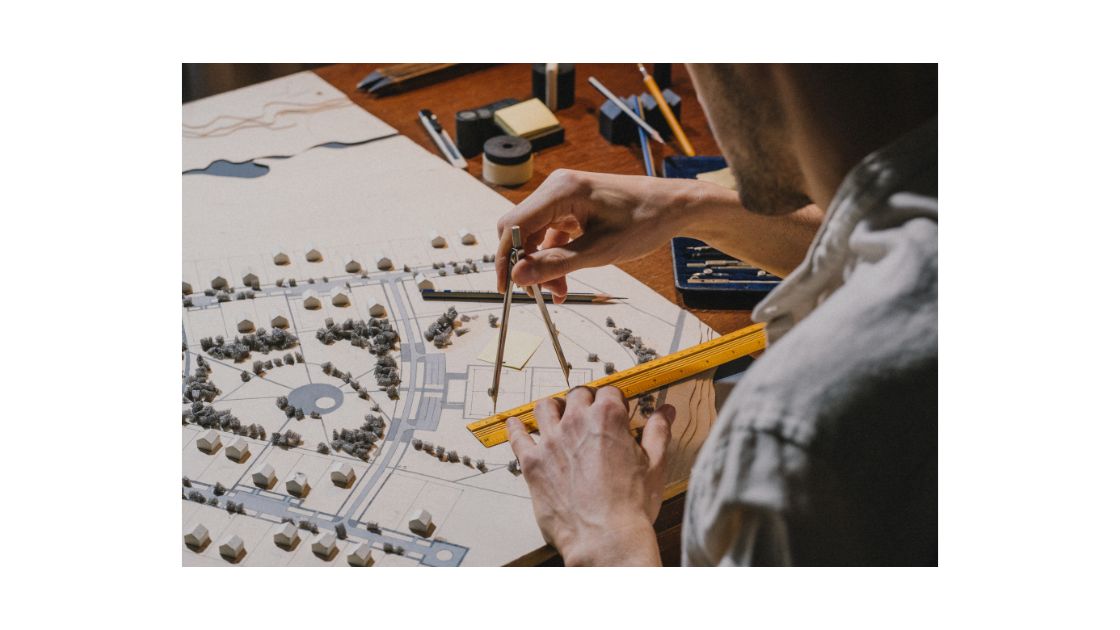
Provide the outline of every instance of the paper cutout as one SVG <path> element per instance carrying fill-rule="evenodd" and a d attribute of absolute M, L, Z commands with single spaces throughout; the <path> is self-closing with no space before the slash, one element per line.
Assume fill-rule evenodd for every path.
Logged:
<path fill-rule="evenodd" d="M 543 341 L 541 337 L 511 329 L 507 333 L 506 344 L 503 355 L 503 366 L 518 370 L 522 369 Z M 493 365 L 496 359 L 499 335 L 495 334 L 490 342 L 478 357 L 481 360 Z"/>
<path fill-rule="evenodd" d="M 291 156 L 326 143 L 350 144 L 393 135 L 396 130 L 358 107 L 341 92 L 311 72 L 304 72 L 191 102 L 183 106 L 183 171 L 205 169 L 217 160 L 240 163 L 267 156 Z"/>

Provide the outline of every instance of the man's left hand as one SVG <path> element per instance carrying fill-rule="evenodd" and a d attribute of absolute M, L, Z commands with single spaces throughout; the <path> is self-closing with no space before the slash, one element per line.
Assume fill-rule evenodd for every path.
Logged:
<path fill-rule="evenodd" d="M 535 443 L 517 417 L 507 421 L 512 446 L 530 490 L 536 519 L 546 540 L 559 550 L 567 565 L 657 565 L 661 563 L 652 524 L 660 508 L 665 480 L 665 459 L 676 408 L 664 404 L 647 421 L 640 446 L 630 434 L 628 405 L 618 389 L 610 386 L 596 391 L 586 387 L 574 387 L 564 400 L 545 398 L 536 404 L 535 415 L 541 437 Z"/>

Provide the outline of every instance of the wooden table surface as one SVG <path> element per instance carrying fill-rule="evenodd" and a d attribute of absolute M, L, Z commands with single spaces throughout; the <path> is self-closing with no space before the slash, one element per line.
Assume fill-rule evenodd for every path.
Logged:
<path fill-rule="evenodd" d="M 346 94 L 352 100 L 433 153 L 442 156 L 418 120 L 418 111 L 424 107 L 435 113 L 453 137 L 455 113 L 507 98 L 526 99 L 532 97 L 530 64 L 496 65 L 431 85 L 388 96 L 371 96 L 356 90 L 357 83 L 375 68 L 388 64 L 340 64 L 317 69 L 316 73 Z M 622 98 L 645 91 L 635 64 L 576 64 L 575 105 L 555 113 L 565 129 L 565 142 L 535 154 L 533 178 L 525 185 L 515 188 L 491 187 L 514 203 L 522 201 L 554 170 L 562 168 L 600 172 L 639 175 L 645 174 L 639 146 L 610 145 L 598 132 L 598 109 L 604 99 L 586 80 L 593 75 Z M 673 64 L 671 89 L 682 97 L 681 124 L 699 155 L 721 155 L 683 64 Z M 669 245 L 644 257 L 618 266 L 680 307 L 686 308 L 674 287 Z M 750 324 L 749 311 L 706 310 L 688 309 L 722 335 Z M 676 149 L 669 135 L 670 146 L 654 145 L 655 162 L 660 165 L 662 155 L 671 155 Z M 481 181 L 481 155 L 469 160 L 468 171 Z"/>
<path fill-rule="evenodd" d="M 508 64 L 491 66 L 427 86 L 385 96 L 370 96 L 355 89 L 358 82 L 376 68 L 388 64 L 340 64 L 317 69 L 316 73 L 364 108 L 438 156 L 442 156 L 419 121 L 417 112 L 424 107 L 435 113 L 453 137 L 455 113 L 507 98 L 526 99 L 532 97 L 531 64 Z M 605 99 L 586 81 L 593 75 L 622 99 L 645 90 L 635 64 L 576 64 L 575 105 L 555 113 L 565 129 L 565 142 L 535 154 L 533 179 L 518 188 L 491 187 L 514 203 L 522 201 L 554 170 L 562 168 L 611 173 L 641 175 L 645 172 L 639 146 L 610 145 L 598 132 L 598 108 Z M 683 64 L 673 65 L 670 88 L 682 98 L 680 122 L 698 155 L 721 155 Z M 674 288 L 669 244 L 642 258 L 618 265 L 625 271 L 682 308 L 687 308 Z M 685 494 L 667 500 L 655 524 L 664 565 L 677 565 L 680 561 L 680 526 Z M 749 311 L 687 309 L 722 335 L 751 324 Z M 653 143 L 655 163 L 660 167 L 662 157 L 677 151 L 670 134 L 668 147 Z M 481 155 L 469 160 L 468 171 L 481 181 Z M 559 564 L 558 558 L 545 564 Z"/>

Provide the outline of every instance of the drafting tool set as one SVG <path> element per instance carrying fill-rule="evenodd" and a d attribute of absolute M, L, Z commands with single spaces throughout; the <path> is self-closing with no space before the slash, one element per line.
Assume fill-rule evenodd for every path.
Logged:
<path fill-rule="evenodd" d="M 749 265 L 698 240 L 684 237 L 675 237 L 670 241 L 675 284 L 686 306 L 697 308 L 730 309 L 751 308 L 780 283 L 781 279 L 761 269 Z M 700 173 L 718 170 L 726 167 L 726 162 L 722 157 L 700 156 L 696 157 L 670 156 L 663 161 L 665 177 L 694 178 Z"/>
<path fill-rule="evenodd" d="M 589 388 L 617 387 L 628 400 L 765 349 L 767 342 L 764 324 L 756 324 L 672 354 L 606 376 L 586 384 Z M 506 442 L 508 438 L 506 424 L 507 418 L 516 417 L 520 419 L 530 431 L 537 429 L 534 412 L 535 400 L 470 424 L 466 427 L 487 448 Z M 567 390 L 551 396 L 555 398 L 566 397 Z"/>

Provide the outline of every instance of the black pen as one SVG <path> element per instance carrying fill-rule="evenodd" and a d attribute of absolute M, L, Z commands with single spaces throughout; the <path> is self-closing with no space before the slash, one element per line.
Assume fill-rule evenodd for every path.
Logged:
<path fill-rule="evenodd" d="M 440 124 L 437 117 L 428 109 L 422 109 L 419 113 L 419 118 L 437 146 L 452 165 L 458 168 L 467 168 L 467 163 L 460 153 L 447 132 Z"/>

